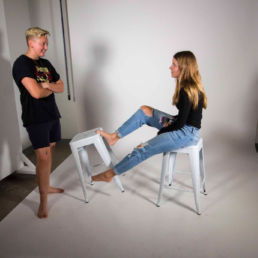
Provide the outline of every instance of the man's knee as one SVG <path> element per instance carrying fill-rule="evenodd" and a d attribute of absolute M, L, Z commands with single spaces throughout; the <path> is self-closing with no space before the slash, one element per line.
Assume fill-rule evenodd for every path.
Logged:
<path fill-rule="evenodd" d="M 49 162 L 51 158 L 51 149 L 49 148 L 45 148 L 43 149 L 39 149 L 35 150 L 37 156 L 37 160 L 43 162 Z"/>
<path fill-rule="evenodd" d="M 148 116 L 152 116 L 153 110 L 154 109 L 148 106 L 143 105 L 142 107 L 141 105 L 141 108 L 146 115 Z"/>

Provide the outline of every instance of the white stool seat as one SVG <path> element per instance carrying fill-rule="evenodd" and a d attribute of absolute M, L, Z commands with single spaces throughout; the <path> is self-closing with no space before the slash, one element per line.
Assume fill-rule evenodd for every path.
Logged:
<path fill-rule="evenodd" d="M 73 156 L 75 160 L 76 164 L 83 190 L 86 204 L 88 201 L 85 184 L 84 183 L 84 175 L 82 171 L 79 155 L 80 152 L 81 159 L 84 165 L 89 179 L 91 184 L 93 184 L 91 171 L 87 152 L 86 147 L 87 145 L 94 144 L 97 150 L 104 162 L 107 167 L 111 167 L 116 164 L 117 164 L 117 160 L 111 148 L 105 139 L 105 138 L 94 132 L 98 130 L 104 130 L 100 127 L 76 135 L 70 142 L 70 146 Z M 114 176 L 114 180 L 121 191 L 124 192 L 122 185 L 118 176 Z"/>
<path fill-rule="evenodd" d="M 202 186 L 205 195 L 207 195 L 205 181 L 204 157 L 203 150 L 203 140 L 200 138 L 198 142 L 195 146 L 191 146 L 172 151 L 167 152 L 163 153 L 163 158 L 161 176 L 159 193 L 157 205 L 159 207 L 163 191 L 166 174 L 168 169 L 168 179 L 169 185 L 168 189 L 186 191 L 194 193 L 195 201 L 197 212 L 197 214 L 201 215 L 200 208 L 200 189 Z M 172 185 L 174 173 L 192 174 L 193 190 L 188 190 L 172 188 Z M 189 173 L 174 171 L 177 153 L 184 153 L 189 154 L 190 161 L 191 173 Z M 200 186 L 200 176 L 202 181 L 201 187 Z"/>

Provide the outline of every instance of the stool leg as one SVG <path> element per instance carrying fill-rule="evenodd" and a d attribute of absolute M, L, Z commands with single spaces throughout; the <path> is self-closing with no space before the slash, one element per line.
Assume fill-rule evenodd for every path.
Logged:
<path fill-rule="evenodd" d="M 204 163 L 204 156 L 203 149 L 202 147 L 199 154 L 200 160 L 200 173 L 203 184 L 203 190 L 205 195 L 207 195 L 206 186 L 205 172 Z"/>
<path fill-rule="evenodd" d="M 116 177 L 113 177 L 113 179 L 123 194 L 124 190 L 125 191 L 118 176 L 114 176 Z"/>
<path fill-rule="evenodd" d="M 175 171 L 175 166 L 177 153 L 173 152 L 171 152 L 169 156 L 169 170 L 168 168 L 169 172 L 169 184 L 167 185 L 172 186 L 173 178 Z"/>
<path fill-rule="evenodd" d="M 90 166 L 88 155 L 86 148 L 86 146 L 81 148 L 80 147 L 79 152 L 81 157 L 82 163 L 83 163 L 89 179 L 91 185 L 93 185 L 94 184 L 92 180 L 92 176 Z"/>
<path fill-rule="evenodd" d="M 195 201 L 197 212 L 198 216 L 199 215 L 201 214 L 200 209 L 200 180 L 199 163 L 199 155 L 198 151 L 193 151 L 189 153 L 190 159 L 191 170 L 193 186 Z"/>
<path fill-rule="evenodd" d="M 113 165 L 115 165 L 119 162 L 118 161 L 113 151 L 112 150 L 112 149 L 105 138 L 104 137 L 102 138 L 105 145 L 110 155 L 112 162 Z M 118 185 L 122 192 L 124 192 L 123 187 L 122 188 Z M 122 175 L 125 176 L 125 173 Z"/>
<path fill-rule="evenodd" d="M 72 153 L 75 160 L 75 161 L 77 168 L 79 176 L 83 190 L 85 199 L 85 202 L 88 203 L 88 199 L 87 197 L 86 188 L 84 182 L 84 178 L 81 166 L 79 155 L 77 148 L 76 148 L 72 146 L 70 146 L 71 148 Z"/>
<path fill-rule="evenodd" d="M 102 138 L 105 145 L 108 151 L 112 161 L 113 165 L 116 165 L 118 162 L 110 146 L 105 138 L 104 137 Z"/>
<path fill-rule="evenodd" d="M 165 178 L 168 164 L 169 156 L 169 152 L 167 152 L 163 153 L 162 167 L 160 181 L 159 196 L 158 195 L 157 207 L 160 207 L 160 203 L 163 191 Z"/>
<path fill-rule="evenodd" d="M 111 167 L 113 166 L 112 161 L 109 155 L 109 153 L 103 140 L 100 135 L 100 137 L 94 143 L 95 146 L 98 151 L 104 162 L 107 167 Z M 124 190 L 122 186 L 121 182 L 118 176 L 115 176 L 113 179 L 121 191 L 122 192 L 124 192 Z M 110 147 L 111 152 L 113 153 L 111 149 Z"/>
<path fill-rule="evenodd" d="M 99 136 L 94 142 L 94 144 L 96 148 L 102 159 L 107 167 L 110 167 L 112 162 L 108 152 L 104 143 L 100 135 Z"/>

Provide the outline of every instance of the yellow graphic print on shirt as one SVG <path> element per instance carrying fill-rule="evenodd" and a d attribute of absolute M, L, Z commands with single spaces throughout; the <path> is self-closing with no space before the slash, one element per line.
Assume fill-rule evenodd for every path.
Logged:
<path fill-rule="evenodd" d="M 38 82 L 52 82 L 52 76 L 50 72 L 47 67 L 41 67 L 35 66 L 36 70 L 37 83 Z"/>

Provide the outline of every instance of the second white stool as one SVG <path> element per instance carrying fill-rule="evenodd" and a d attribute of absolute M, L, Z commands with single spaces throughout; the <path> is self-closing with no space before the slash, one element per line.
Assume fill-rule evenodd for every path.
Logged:
<path fill-rule="evenodd" d="M 164 185 L 164 183 L 168 165 L 169 165 L 168 173 L 169 177 L 169 185 L 168 189 L 186 191 L 194 193 L 196 207 L 198 216 L 201 214 L 200 209 L 200 188 L 203 187 L 204 194 L 207 195 L 205 181 L 204 157 L 203 150 L 203 140 L 200 138 L 198 142 L 195 146 L 191 146 L 172 151 L 166 152 L 163 155 L 162 169 L 161 174 L 159 194 L 158 199 L 157 205 L 159 208 Z M 172 188 L 172 184 L 173 178 L 175 172 L 179 173 L 188 174 L 192 175 L 193 190 L 188 190 Z M 190 160 L 191 173 L 181 172 L 174 171 L 176 159 L 177 153 L 184 153 L 189 154 Z M 202 182 L 200 186 L 200 178 L 201 176 Z"/>
<path fill-rule="evenodd" d="M 86 147 L 87 145 L 94 144 L 97 150 L 104 162 L 107 167 L 111 167 L 116 164 L 117 164 L 117 160 L 111 148 L 105 139 L 105 138 L 94 132 L 98 130 L 103 130 L 100 126 L 99 128 L 93 129 L 76 135 L 69 144 L 76 163 L 77 168 L 82 186 L 85 198 L 86 204 L 88 201 L 85 184 L 84 183 L 84 175 L 82 171 L 79 155 L 80 152 L 81 159 L 85 167 L 89 179 L 91 184 L 93 184 L 90 166 L 87 152 Z M 114 176 L 114 180 L 121 191 L 125 192 L 118 176 Z"/>

